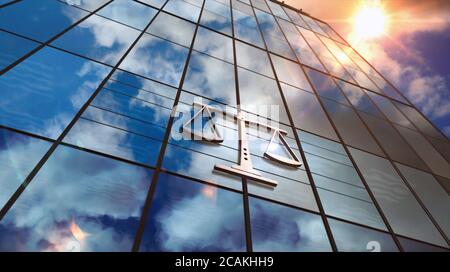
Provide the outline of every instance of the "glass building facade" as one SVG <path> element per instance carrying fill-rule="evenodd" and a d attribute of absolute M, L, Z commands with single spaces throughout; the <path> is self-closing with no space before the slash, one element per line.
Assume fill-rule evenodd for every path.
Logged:
<path fill-rule="evenodd" d="M 28 0 L 16 1 L 0 0 L 0 251 L 421 251 L 450 251 L 450 141 L 434 125 L 325 22 L 284 4 L 267 0 L 104 0 L 86 1 Z M 195 115 L 196 107 L 192 104 L 200 98 L 207 105 L 242 112 L 254 119 L 269 121 L 286 132 L 283 142 L 301 163 L 301 167 L 292 167 L 267 158 L 265 150 L 273 141 L 272 132 L 249 127 L 245 132 L 253 168 L 265 177 L 278 183 L 270 189 L 243 175 L 214 171 L 215 165 L 235 165 L 242 157 L 239 137 L 231 137 L 217 143 L 174 138 L 184 127 L 184 120 Z M 216 127 L 224 135 L 236 135 L 241 132 L 237 118 L 217 119 Z M 277 115 L 257 110 L 258 105 L 277 105 Z"/>

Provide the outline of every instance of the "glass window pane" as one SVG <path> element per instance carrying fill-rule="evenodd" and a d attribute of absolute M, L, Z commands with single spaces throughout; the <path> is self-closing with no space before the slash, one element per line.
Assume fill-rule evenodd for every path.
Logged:
<path fill-rule="evenodd" d="M 315 68 L 321 71 L 325 71 L 325 69 L 309 46 L 304 39 L 298 32 L 286 31 L 285 33 L 287 38 L 295 53 L 300 62 L 307 65 Z"/>
<path fill-rule="evenodd" d="M 236 99 L 234 71 L 233 65 L 230 64 L 197 52 L 193 52 L 190 59 L 188 71 L 183 85 L 183 89 L 199 94 L 223 103 L 235 105 L 236 103 Z M 227 85 L 223 83 L 227 81 Z"/>
<path fill-rule="evenodd" d="M 188 49 L 150 35 L 144 34 L 130 52 L 121 64 L 119 68 L 153 79 L 178 87 L 181 76 L 188 53 Z"/>
<path fill-rule="evenodd" d="M 277 56 L 271 54 L 271 58 L 273 62 L 275 69 L 277 75 L 279 80 L 286 83 L 304 90 L 312 92 L 312 89 L 299 65 L 293 62 Z"/>
<path fill-rule="evenodd" d="M 299 130 L 297 130 L 297 132 L 300 138 L 301 143 L 302 141 L 302 146 L 306 144 L 312 146 L 321 148 L 321 149 L 330 151 L 341 157 L 338 161 L 343 163 L 346 164 L 351 165 L 351 162 L 348 161 L 342 158 L 347 156 L 346 152 L 342 145 L 338 143 L 303 131 Z"/>
<path fill-rule="evenodd" d="M 137 2 L 140 2 L 145 3 L 154 7 L 158 8 L 162 7 L 162 5 L 167 1 L 165 0 L 140 0 Z"/>
<path fill-rule="evenodd" d="M 94 91 L 108 73 L 111 68 L 50 48 L 44 48 L 21 63 L 0 77 L 0 94 L 2 102 L 0 109 L 0 124 L 51 138 L 57 138 Z M 32 69 L 33 73 L 29 74 Z"/>
<path fill-rule="evenodd" d="M 231 18 L 230 15 L 226 16 L 222 16 L 214 12 L 207 10 L 206 5 L 203 11 L 201 17 L 200 24 L 201 24 L 215 30 L 231 36 L 232 34 L 231 22 Z M 212 0 L 211 1 L 207 1 L 207 3 L 212 2 L 217 2 Z M 224 6 L 226 5 L 218 4 Z"/>
<path fill-rule="evenodd" d="M 114 66 L 125 53 L 131 44 L 136 40 L 140 33 L 134 29 L 96 15 L 92 15 L 87 19 L 53 42 L 52 45 L 99 61 Z"/>
<path fill-rule="evenodd" d="M 328 219 L 329 224 L 339 251 L 344 252 L 398 252 L 398 249 L 392 238 L 389 234 L 350 224 L 340 221 L 332 219 Z"/>
<path fill-rule="evenodd" d="M 6 7 L 1 10 L 0 24 L 3 29 L 40 41 L 44 42 L 61 32 L 80 19 L 88 15 L 88 13 L 82 10 L 60 2 L 52 0 L 44 0 L 42 1 L 22 1 Z M 33 13 L 33 17 L 29 15 Z M 20 21 L 16 19 L 20 17 Z"/>
<path fill-rule="evenodd" d="M 248 15 L 235 9 L 233 5 L 233 16 L 235 36 L 237 38 L 259 47 L 261 48 L 265 48 L 255 17 L 253 15 Z"/>
<path fill-rule="evenodd" d="M 202 27 L 200 27 L 197 32 L 195 41 L 194 45 L 194 49 L 201 52 L 209 55 L 223 60 L 232 63 L 234 62 L 233 57 L 233 45 L 232 40 L 226 36 L 217 33 Z"/>
<path fill-rule="evenodd" d="M 309 27 L 299 14 L 295 11 L 288 8 L 284 8 L 285 11 L 289 17 L 296 25 L 304 28 L 309 29 Z"/>
<path fill-rule="evenodd" d="M 381 150 L 377 144 L 363 124 L 352 108 L 348 107 L 335 103 L 331 101 L 323 101 L 324 106 L 330 115 L 336 127 L 343 139 L 346 143 L 355 147 L 370 151 L 371 152 L 377 154 L 383 154 Z"/>
<path fill-rule="evenodd" d="M 321 107 L 316 97 L 312 94 L 290 86 L 285 84 L 281 84 L 282 89 L 284 94 L 295 126 L 298 128 L 309 131 L 313 133 L 321 135 L 334 140 L 338 140 L 333 128 L 330 123 L 325 113 Z"/>
<path fill-rule="evenodd" d="M 400 133 L 423 160 L 433 172 L 443 177 L 450 178 L 450 163 L 446 161 L 422 135 L 415 131 L 405 128 L 396 126 Z"/>
<path fill-rule="evenodd" d="M 72 129 L 64 140 L 73 144 L 115 156 L 154 166 L 158 157 L 161 143 L 170 114 L 176 89 L 138 77 L 134 77 L 122 72 L 113 74 L 113 79 L 109 81 L 97 96 L 91 105 Z"/>
<path fill-rule="evenodd" d="M 375 103 L 377 105 L 387 118 L 390 121 L 400 125 L 414 129 L 413 125 L 412 125 L 406 117 L 394 106 L 390 100 L 381 96 L 375 94 L 371 92 L 367 92 L 372 99 Z"/>
<path fill-rule="evenodd" d="M 319 195 L 325 211 L 329 215 L 366 225 L 385 230 L 386 228 L 380 216 L 357 173 L 349 159 L 345 153 L 336 153 L 329 151 L 327 147 L 335 144 L 335 149 L 339 148 L 343 149 L 342 145 L 336 143 L 326 139 L 316 140 L 319 136 L 309 135 L 309 139 L 314 138 L 316 144 L 311 149 L 311 144 L 302 142 L 302 144 L 308 164 L 318 190 Z M 304 133 L 299 135 L 306 135 Z"/>
<path fill-rule="evenodd" d="M 308 76 L 318 95 L 331 99 L 343 104 L 349 105 L 345 97 L 341 92 L 338 87 L 332 79 L 332 78 L 324 74 L 308 68 L 305 68 L 306 73 Z"/>
<path fill-rule="evenodd" d="M 125 24 L 129 26 L 134 27 L 138 29 L 143 30 L 154 16 L 156 14 L 157 10 L 147 6 L 139 3 L 135 1 L 121 0 L 116 0 L 105 7 L 101 9 L 97 14 L 114 20 Z"/>
<path fill-rule="evenodd" d="M 165 6 L 163 10 L 169 12 L 196 23 L 200 14 L 200 8 L 185 1 L 181 0 L 169 0 L 167 4 Z"/>
<path fill-rule="evenodd" d="M 107 3 L 110 0 L 104 0 L 84 1 L 77 1 L 69 0 L 66 0 L 62 1 L 58 1 L 72 6 L 92 12 L 97 9 L 101 6 Z"/>
<path fill-rule="evenodd" d="M 266 52 L 257 48 L 238 41 L 236 41 L 236 45 L 237 63 L 240 66 L 253 71 L 270 77 L 274 77 L 270 62 L 269 61 L 268 56 Z"/>
<path fill-rule="evenodd" d="M 271 36 L 268 36 L 264 38 L 267 45 L 268 50 L 282 56 L 290 59 L 296 61 L 296 57 L 286 40 L 284 38 L 282 39 Z"/>
<path fill-rule="evenodd" d="M 381 118 L 384 118 L 383 114 L 379 110 L 363 90 L 356 86 L 345 82 L 340 80 L 337 80 L 340 87 L 347 97 L 350 102 L 357 110 L 365 112 Z"/>
<path fill-rule="evenodd" d="M 442 156 L 449 162 L 450 162 L 450 141 L 444 141 L 431 137 L 426 137 L 436 149 L 438 151 L 439 151 Z"/>
<path fill-rule="evenodd" d="M 213 0 L 206 0 L 205 2 L 204 9 L 225 17 L 229 18 L 231 14 L 230 10 L 229 1 L 223 1 L 221 2 Z"/>
<path fill-rule="evenodd" d="M 203 252 L 210 251 L 246 251 L 242 195 L 205 184 L 193 182 L 186 179 L 166 174 L 160 174 L 156 188 L 152 205 L 145 228 L 141 244 L 140 251 L 188 251 L 192 252 L 199 251 Z"/>
<path fill-rule="evenodd" d="M 1 251 L 131 251 L 141 214 L 152 176 L 152 171 L 70 148 L 60 146 L 55 151 L 1 222 L 0 243 Z"/>
<path fill-rule="evenodd" d="M 317 25 L 316 20 L 313 19 L 308 16 L 302 14 L 301 16 L 305 21 L 311 28 L 314 32 L 321 34 L 326 36 L 327 34 Z"/>
<path fill-rule="evenodd" d="M 270 13 L 271 12 L 269 8 L 264 0 L 251 0 L 251 2 L 254 7 L 266 12 Z"/>
<path fill-rule="evenodd" d="M 43 156 L 50 147 L 50 143 L 45 141 L 9 131 L 5 129 L 0 129 L 0 206 L 0 210 L 4 206 L 9 199 L 20 186 L 27 176 Z M 0 242 L 0 248 L 2 246 Z"/>
<path fill-rule="evenodd" d="M 242 109 L 276 121 L 280 121 L 286 124 L 289 124 L 289 120 L 279 91 L 278 86 L 274 80 L 243 69 L 239 67 L 238 72 L 240 96 L 240 101 Z"/>
<path fill-rule="evenodd" d="M 415 109 L 411 107 L 404 105 L 400 103 L 395 103 L 399 108 L 414 124 L 423 133 L 441 140 L 449 140 L 441 134 L 437 129 L 433 127 L 431 123 L 427 120 Z"/>
<path fill-rule="evenodd" d="M 297 251 L 312 251 L 316 252 L 323 251 L 331 251 L 331 247 L 324 228 L 322 218 L 318 215 L 309 213 L 291 208 L 269 203 L 265 201 L 250 197 L 249 204 L 253 246 L 254 252 L 263 251 L 267 252 L 284 251 L 292 252 Z"/>
<path fill-rule="evenodd" d="M 259 26 L 263 34 L 265 39 L 267 39 L 271 36 L 283 40 L 284 38 L 283 34 L 276 21 L 274 17 L 270 14 L 256 9 L 255 12 L 257 20 L 258 20 Z"/>
<path fill-rule="evenodd" d="M 450 252 L 450 250 L 428 244 L 427 244 L 412 240 L 401 237 L 398 237 L 399 240 L 403 248 L 406 252 Z"/>
<path fill-rule="evenodd" d="M 429 170 L 425 164 L 416 154 L 413 150 L 408 144 L 400 135 L 395 129 L 395 128 L 386 121 L 379 119 L 363 113 L 361 113 L 361 116 L 380 144 L 384 148 L 385 152 L 389 155 L 391 159 L 416 167 L 425 170 Z"/>
<path fill-rule="evenodd" d="M 363 175 L 395 233 L 407 236 L 439 245 L 446 245 L 445 241 L 414 197 L 390 163 L 385 159 L 351 148 L 349 149 Z"/>
<path fill-rule="evenodd" d="M 431 174 L 418 170 L 396 163 L 397 166 L 415 192 L 424 204 L 448 238 L 450 235 L 450 218 L 447 207 L 450 207 L 450 198 L 447 193 Z"/>
<path fill-rule="evenodd" d="M 277 16 L 286 20 L 290 20 L 286 13 L 284 11 L 282 7 L 278 4 L 271 1 L 267 1 L 267 3 L 272 11 L 272 13 L 276 16 Z"/>
<path fill-rule="evenodd" d="M 319 212 L 315 198 L 312 189 L 310 185 L 287 178 L 281 177 L 277 175 L 272 175 L 268 173 L 264 172 L 264 176 L 278 182 L 278 184 L 273 190 L 269 190 L 266 188 L 261 186 L 255 182 L 248 182 L 248 191 L 250 195 L 259 196 L 269 199 L 277 201 L 281 203 L 285 203 L 290 205 L 314 211 Z"/>
<path fill-rule="evenodd" d="M 0 44 L 0 71 L 4 69 L 25 55 L 38 46 L 38 43 L 10 34 L 6 32 L 0 31 L 0 40 L 2 41 Z"/>
<path fill-rule="evenodd" d="M 173 42 L 184 46 L 189 47 L 192 42 L 193 35 L 195 30 L 195 25 L 189 22 L 168 14 L 164 12 L 160 12 L 147 30 L 148 33 L 155 35 L 162 38 L 167 39 Z"/>

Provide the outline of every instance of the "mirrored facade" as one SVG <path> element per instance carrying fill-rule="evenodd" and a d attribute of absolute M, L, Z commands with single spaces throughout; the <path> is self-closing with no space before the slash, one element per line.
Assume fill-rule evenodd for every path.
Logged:
<path fill-rule="evenodd" d="M 265 0 L 98 0 L 92 1 L 22 0 L 0 7 L 0 251 L 226 251 L 230 252 L 265 251 L 325 252 L 330 251 L 450 251 L 450 141 L 405 97 L 324 21 L 277 1 Z"/>

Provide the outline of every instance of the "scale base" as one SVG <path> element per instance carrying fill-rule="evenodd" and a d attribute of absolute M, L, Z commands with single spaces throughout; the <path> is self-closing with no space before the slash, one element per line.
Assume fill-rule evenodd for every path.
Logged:
<path fill-rule="evenodd" d="M 246 171 L 239 169 L 236 167 L 231 167 L 218 164 L 217 163 L 214 167 L 215 170 L 218 171 L 224 172 L 230 174 L 236 174 L 261 183 L 268 186 L 274 187 L 278 185 L 278 183 L 277 182 L 259 175 Z"/>

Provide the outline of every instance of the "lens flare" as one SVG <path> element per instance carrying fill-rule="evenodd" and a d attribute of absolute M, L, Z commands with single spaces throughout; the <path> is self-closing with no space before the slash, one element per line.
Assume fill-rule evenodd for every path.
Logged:
<path fill-rule="evenodd" d="M 379 4 L 374 3 L 370 4 L 366 3 L 359 9 L 354 19 L 354 33 L 357 39 L 364 40 L 370 39 L 377 38 L 385 34 L 387 29 L 388 22 L 388 18 L 382 6 Z"/>

